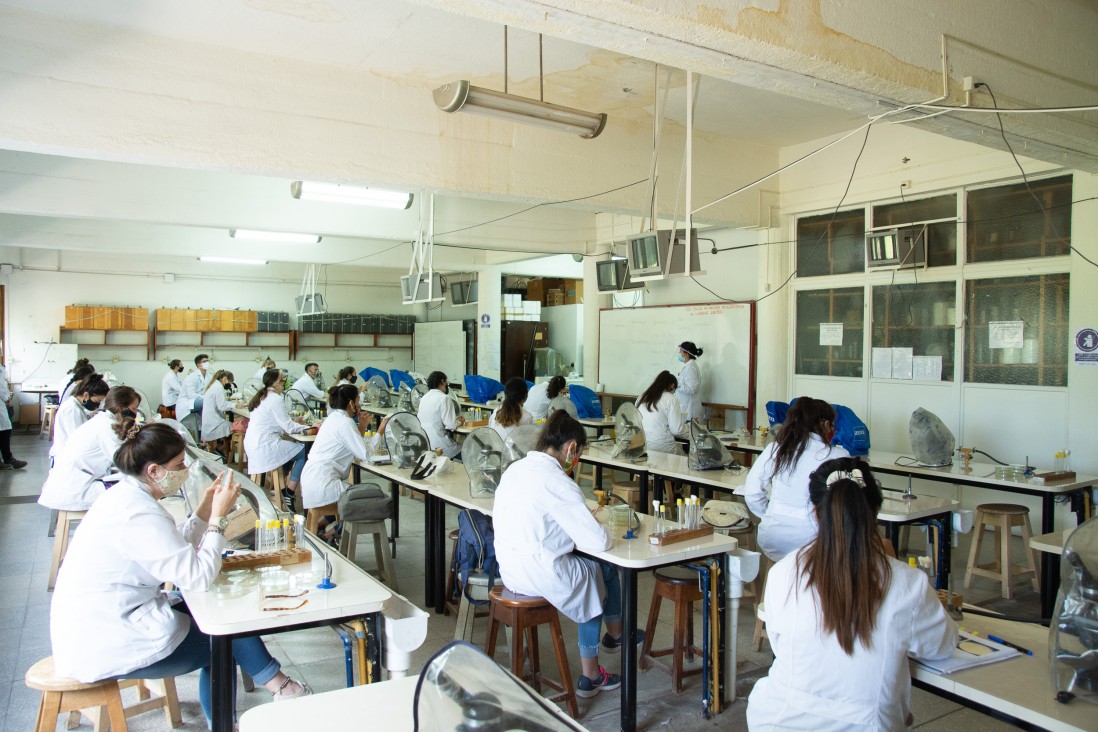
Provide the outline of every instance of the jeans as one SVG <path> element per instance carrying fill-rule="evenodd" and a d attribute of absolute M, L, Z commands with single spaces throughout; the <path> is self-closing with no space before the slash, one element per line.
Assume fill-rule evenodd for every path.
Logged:
<path fill-rule="evenodd" d="M 203 408 L 203 396 L 199 395 L 201 396 L 196 397 L 192 409 L 192 413 L 197 413 L 201 419 Z"/>
<path fill-rule="evenodd" d="M 603 602 L 603 613 L 583 623 L 578 624 L 578 642 L 581 658 L 594 658 L 599 655 L 600 633 L 603 621 L 610 623 L 621 620 L 621 594 L 620 581 L 617 569 L 609 564 L 589 558 L 582 558 L 582 560 L 592 565 L 600 572 L 605 586 L 606 592 Z"/>
<path fill-rule="evenodd" d="M 124 679 L 153 679 L 178 676 L 200 668 L 199 685 L 200 703 L 208 722 L 212 719 L 209 664 L 210 660 L 210 637 L 202 632 L 192 620 L 188 634 L 180 645 L 168 656 L 143 668 L 132 671 L 117 677 Z M 233 640 L 232 644 L 235 661 L 259 686 L 269 681 L 280 671 L 280 663 L 272 657 L 259 637 L 247 637 Z"/>
<path fill-rule="evenodd" d="M 284 472 L 289 470 L 289 479 L 295 481 L 299 481 L 306 462 L 308 448 L 303 444 L 297 455 L 282 466 Z"/>
<path fill-rule="evenodd" d="M 10 462 L 13 458 L 10 447 L 10 442 L 12 433 L 11 429 L 0 431 L 0 454 L 4 462 Z"/>

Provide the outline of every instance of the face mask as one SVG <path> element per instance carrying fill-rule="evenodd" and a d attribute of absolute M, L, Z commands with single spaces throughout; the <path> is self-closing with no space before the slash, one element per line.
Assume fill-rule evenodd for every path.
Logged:
<path fill-rule="evenodd" d="M 182 373 L 184 369 L 182 368 L 184 367 L 180 366 L 176 368 L 175 367 L 175 372 L 180 373 Z"/>
<path fill-rule="evenodd" d="M 89 398 L 88 400 L 81 401 L 81 404 L 85 410 L 91 412 L 97 410 L 100 404 L 94 401 L 94 400 Z"/>
<path fill-rule="evenodd" d="M 188 477 L 189 473 L 189 468 L 175 471 L 167 471 L 165 476 L 157 482 L 158 487 L 161 489 L 165 496 L 172 496 L 176 495 L 180 492 Z"/>
<path fill-rule="evenodd" d="M 680 352 L 677 356 L 677 360 L 680 362 L 685 362 L 686 360 L 685 356 L 681 353 Z"/>
<path fill-rule="evenodd" d="M 123 418 L 136 418 L 136 414 L 133 410 L 127 409 L 122 409 L 119 415 Z"/>

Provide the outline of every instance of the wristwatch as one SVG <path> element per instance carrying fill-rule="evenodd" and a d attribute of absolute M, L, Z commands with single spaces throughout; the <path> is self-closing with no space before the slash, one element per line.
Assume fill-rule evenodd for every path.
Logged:
<path fill-rule="evenodd" d="M 207 531 L 208 532 L 215 532 L 223 535 L 228 526 L 229 522 L 228 517 L 211 517 Z"/>

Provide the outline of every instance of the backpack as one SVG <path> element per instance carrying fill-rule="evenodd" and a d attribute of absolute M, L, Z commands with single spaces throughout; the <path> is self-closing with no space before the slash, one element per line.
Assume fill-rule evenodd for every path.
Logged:
<path fill-rule="evenodd" d="M 601 401 L 597 393 L 590 389 L 578 384 L 573 384 L 569 386 L 569 396 L 576 407 L 580 418 L 586 418 L 597 419 L 603 416 Z"/>
<path fill-rule="evenodd" d="M 459 531 L 457 545 L 452 558 L 466 597 L 473 605 L 486 605 L 488 601 L 488 592 L 499 579 L 499 569 L 494 546 L 494 530 L 491 518 L 477 511 L 470 509 L 463 509 L 458 515 L 458 525 Z"/>
<path fill-rule="evenodd" d="M 871 448 L 869 430 L 863 421 L 848 406 L 832 405 L 835 410 L 836 418 L 834 426 L 835 434 L 831 441 L 832 445 L 841 445 L 853 456 L 866 456 Z"/>
<path fill-rule="evenodd" d="M 784 423 L 788 410 L 792 404 L 778 401 L 767 401 L 765 407 L 770 426 Z"/>

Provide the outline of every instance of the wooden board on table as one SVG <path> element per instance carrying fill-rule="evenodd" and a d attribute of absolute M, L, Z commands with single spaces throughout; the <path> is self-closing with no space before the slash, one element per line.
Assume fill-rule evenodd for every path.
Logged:
<path fill-rule="evenodd" d="M 308 549 L 296 548 L 271 553 L 230 555 L 222 559 L 222 571 L 227 570 L 268 566 L 284 566 L 311 562 L 312 554 Z"/>
<path fill-rule="evenodd" d="M 711 526 L 704 526 L 693 529 L 675 529 L 656 534 L 649 535 L 649 543 L 662 546 L 681 542 L 710 535 L 714 532 Z"/>

